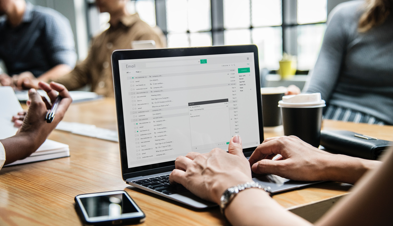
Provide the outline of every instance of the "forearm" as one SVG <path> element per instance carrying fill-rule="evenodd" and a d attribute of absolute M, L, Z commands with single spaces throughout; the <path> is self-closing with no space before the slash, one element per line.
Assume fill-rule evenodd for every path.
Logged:
<path fill-rule="evenodd" d="M 52 81 L 59 83 L 63 85 L 69 90 L 75 90 L 80 88 L 84 86 L 90 82 L 89 77 L 88 71 L 86 68 L 85 64 L 79 64 L 70 72 L 58 78 L 51 80 Z"/>
<path fill-rule="evenodd" d="M 54 67 L 45 73 L 41 75 L 38 79 L 40 81 L 48 82 L 49 81 L 60 77 L 66 74 L 72 70 L 68 65 L 64 64 L 61 64 Z"/>
<path fill-rule="evenodd" d="M 262 190 L 258 189 L 248 189 L 239 193 L 228 206 L 225 211 L 225 215 L 232 225 L 310 225 L 310 223 L 299 217 L 291 213 L 286 210 L 272 199 L 267 193 Z"/>
<path fill-rule="evenodd" d="M 379 161 L 368 160 L 359 158 L 336 154 L 333 154 L 328 157 L 324 159 L 324 165 L 326 165 L 326 170 L 324 170 L 323 180 L 343 182 L 355 184 L 367 171 L 376 168 L 382 163 Z"/>
<path fill-rule="evenodd" d="M 16 135 L 12 137 L 1 140 L 2 145 L 3 144 L 6 154 L 6 160 L 5 164 L 8 164 L 13 162 L 17 160 L 25 158 L 29 156 L 35 151 L 37 150 L 40 145 L 40 144 L 26 134 L 22 134 L 20 135 Z"/>
<path fill-rule="evenodd" d="M 393 219 L 392 210 L 391 206 L 393 201 L 393 194 L 391 190 L 393 185 L 393 180 L 391 179 L 393 176 L 393 149 L 392 147 L 387 150 L 385 155 L 378 167 L 366 173 L 351 191 L 351 193 L 345 197 L 317 222 L 317 225 L 333 225 L 337 226 L 342 225 L 392 225 Z"/>

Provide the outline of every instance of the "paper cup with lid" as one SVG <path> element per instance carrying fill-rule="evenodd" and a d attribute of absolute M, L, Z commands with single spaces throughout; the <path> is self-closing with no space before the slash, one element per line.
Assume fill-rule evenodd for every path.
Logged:
<path fill-rule="evenodd" d="M 304 94 L 284 96 L 283 97 L 278 106 L 281 108 L 284 131 L 284 135 L 288 136 L 290 135 L 294 135 L 298 137 L 304 141 L 314 146 L 314 147 L 318 147 L 320 142 L 320 135 L 322 120 L 322 112 L 325 105 L 325 101 L 321 99 L 321 93 L 311 93 L 309 94 Z"/>

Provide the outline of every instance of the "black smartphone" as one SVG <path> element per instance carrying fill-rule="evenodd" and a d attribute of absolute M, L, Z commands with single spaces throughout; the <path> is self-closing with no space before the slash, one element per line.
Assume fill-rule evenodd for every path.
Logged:
<path fill-rule="evenodd" d="M 85 224 L 92 225 L 122 225 L 127 224 L 142 223 L 145 219 L 145 215 L 130 196 L 124 191 L 109 191 L 107 192 L 94 193 L 86 194 L 80 194 L 75 197 L 75 208 Z"/>

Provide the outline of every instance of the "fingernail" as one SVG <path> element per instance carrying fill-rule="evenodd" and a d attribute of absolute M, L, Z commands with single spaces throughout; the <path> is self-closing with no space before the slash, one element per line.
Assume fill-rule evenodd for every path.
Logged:
<path fill-rule="evenodd" d="M 239 144 L 241 143 L 241 139 L 239 135 L 235 135 L 233 139 L 233 142 Z"/>

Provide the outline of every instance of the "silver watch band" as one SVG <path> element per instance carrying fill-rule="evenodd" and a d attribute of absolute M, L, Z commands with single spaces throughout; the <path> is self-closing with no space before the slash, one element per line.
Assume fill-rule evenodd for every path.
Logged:
<path fill-rule="evenodd" d="M 259 184 L 255 182 L 248 182 L 246 183 L 237 185 L 229 188 L 225 191 L 221 197 L 220 202 L 220 206 L 221 212 L 224 216 L 225 218 L 225 209 L 238 193 L 249 188 L 257 188 L 262 189 L 266 192 L 271 196 L 271 188 L 269 187 L 264 187 Z"/>

